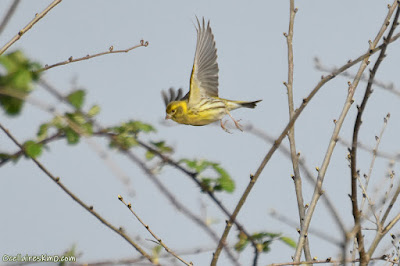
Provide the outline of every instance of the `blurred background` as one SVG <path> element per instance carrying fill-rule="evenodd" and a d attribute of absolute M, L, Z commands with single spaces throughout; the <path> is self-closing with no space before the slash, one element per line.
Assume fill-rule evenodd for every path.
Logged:
<path fill-rule="evenodd" d="M 107 55 L 50 69 L 42 77 L 65 95 L 78 88 L 86 90 L 85 111 L 97 103 L 102 109 L 96 120 L 104 126 L 113 126 L 132 119 L 151 123 L 158 132 L 143 136 L 143 140 L 164 141 L 175 149 L 172 158 L 205 159 L 219 163 L 231 175 L 237 187 L 233 193 L 218 193 L 219 197 L 229 210 L 233 210 L 249 181 L 249 175 L 255 172 L 271 145 L 249 131 L 241 132 L 233 128 L 230 135 L 217 126 L 192 127 L 164 121 L 165 109 L 160 92 L 171 87 L 188 89 L 196 42 L 195 16 L 210 20 L 218 51 L 219 75 L 219 93 L 221 97 L 236 100 L 263 100 L 254 110 L 240 109 L 231 114 L 245 126 L 252 126 L 274 137 L 279 135 L 288 122 L 287 93 L 283 83 L 287 78 L 287 46 L 283 32 L 288 32 L 289 14 L 289 1 L 113 1 L 97 0 L 83 1 L 62 1 L 6 52 L 22 49 L 27 57 L 44 65 L 105 51 L 112 45 L 115 49 L 125 49 L 140 43 L 141 39 L 149 42 L 148 47 L 140 47 L 128 53 Z M 196 265 L 209 265 L 216 244 L 204 231 L 176 210 L 139 168 L 115 151 L 109 152 L 110 158 L 130 181 L 129 187 L 120 181 L 92 147 L 108 150 L 108 142 L 100 137 L 89 140 L 82 139 L 76 146 L 67 145 L 65 139 L 51 143 L 39 159 L 54 175 L 58 176 L 69 189 L 113 224 L 124 227 L 128 234 L 150 248 L 154 246 L 150 235 L 117 198 L 118 193 L 130 202 L 137 213 L 164 242 L 177 253 L 205 248 L 210 251 L 182 256 Z M 1 254 L 61 254 L 75 245 L 79 263 L 135 257 L 139 255 L 126 241 L 106 227 L 64 193 L 28 159 L 20 159 L 17 164 L 7 163 L 0 168 Z M 294 30 L 294 101 L 297 108 L 324 74 L 314 68 L 314 58 L 318 57 L 321 63 L 329 67 L 338 67 L 366 52 L 369 39 L 374 39 L 387 13 L 387 1 L 360 0 L 348 1 L 309 0 L 296 2 L 297 11 Z M 298 222 L 297 202 L 291 177 L 293 171 L 290 159 L 278 150 L 267 165 L 239 215 L 238 219 L 250 233 L 263 231 L 280 233 L 297 241 L 297 229 L 270 216 L 271 209 Z M 316 177 L 314 168 L 322 163 L 334 126 L 333 119 L 338 118 L 346 98 L 349 78 L 337 77 L 322 88 L 299 118 L 295 126 L 297 148 Z M 383 125 L 383 119 L 389 112 L 391 116 L 379 149 L 393 155 L 399 151 L 399 98 L 394 93 L 376 87 L 365 112 L 359 140 L 371 148 Z M 221 236 L 226 218 L 211 200 L 186 176 L 169 166 L 164 166 L 158 174 L 159 179 L 174 193 L 180 202 L 207 221 L 212 221 L 210 227 Z M 337 144 L 323 186 L 349 229 L 353 224 L 350 199 L 350 170 L 348 166 L 346 145 Z M 26 104 L 21 115 L 12 118 L 0 111 L 0 121 L 21 142 L 35 137 L 40 124 L 49 121 L 54 116 L 30 104 Z M 0 46 L 4 45 L 38 13 L 48 6 L 52 1 L 22 1 L 0 37 Z M 398 64 L 400 55 L 397 42 L 387 49 L 387 56 L 375 78 L 399 86 Z M 320 230 L 341 241 L 339 231 L 324 204 L 320 200 L 310 227 Z M 271 251 L 260 256 L 259 265 L 291 261 L 294 249 L 277 240 L 271 246 Z M 341 250 L 338 246 L 309 233 L 311 253 L 318 258 L 337 257 Z M 32 98 L 56 106 L 61 113 L 69 109 L 38 86 L 31 94 Z M 340 136 L 350 142 L 357 109 L 354 103 L 347 117 Z M 372 187 L 386 176 L 389 161 L 378 157 L 373 173 Z M 372 156 L 370 152 L 360 152 L 358 166 L 362 173 L 367 172 Z M 0 152 L 14 152 L 18 149 L 4 134 L 0 134 Z M 241 255 L 239 260 L 244 266 L 252 263 L 253 250 L 249 247 Z M 303 191 L 305 203 L 309 202 L 314 189 L 305 179 Z M 355 103 L 360 104 L 366 85 L 361 82 L 355 94 Z M 0 18 L 4 16 L 12 1 L 3 0 L 0 4 Z M 237 241 L 237 229 L 233 228 L 228 239 L 231 246 Z M 223 251 L 219 265 L 231 265 Z M 144 150 L 134 149 L 134 153 L 144 159 Z M 348 71 L 355 74 L 359 65 Z M 288 141 L 284 139 L 283 146 L 288 146 Z M 376 256 L 384 252 L 378 249 Z"/>

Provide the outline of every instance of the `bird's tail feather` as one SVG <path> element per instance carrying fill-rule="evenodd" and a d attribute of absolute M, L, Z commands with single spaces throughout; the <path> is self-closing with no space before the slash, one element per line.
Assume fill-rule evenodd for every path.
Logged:
<path fill-rule="evenodd" d="M 241 107 L 252 108 L 252 109 L 256 107 L 257 103 L 262 101 L 263 100 L 258 100 L 256 101 L 249 102 L 239 101 L 237 102 Z"/>

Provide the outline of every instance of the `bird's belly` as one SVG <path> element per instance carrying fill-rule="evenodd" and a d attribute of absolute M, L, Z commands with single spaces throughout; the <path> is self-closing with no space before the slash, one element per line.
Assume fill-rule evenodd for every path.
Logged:
<path fill-rule="evenodd" d="M 219 108 L 213 110 L 208 111 L 208 110 L 200 112 L 189 114 L 188 113 L 184 120 L 182 124 L 186 124 L 196 126 L 201 126 L 209 124 L 217 121 L 222 119 L 225 116 L 226 112 L 225 108 Z"/>

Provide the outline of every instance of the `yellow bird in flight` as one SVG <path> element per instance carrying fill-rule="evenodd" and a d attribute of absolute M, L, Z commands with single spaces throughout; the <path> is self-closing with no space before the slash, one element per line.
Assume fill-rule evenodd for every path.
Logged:
<path fill-rule="evenodd" d="M 217 51 L 213 34 L 210 26 L 210 22 L 207 23 L 207 28 L 203 17 L 202 25 L 196 17 L 198 23 L 197 34 L 197 43 L 193 67 L 190 79 L 190 88 L 188 93 L 182 98 L 182 89 L 179 89 L 177 95 L 172 88 L 169 91 L 169 97 L 163 90 L 162 94 L 166 107 L 166 115 L 165 119 L 171 119 L 178 123 L 196 126 L 203 126 L 220 120 L 222 128 L 226 131 L 225 125 L 222 121 L 223 117 L 228 114 L 231 118 L 239 130 L 242 130 L 241 125 L 231 116 L 230 111 L 243 107 L 250 108 L 255 108 L 257 103 L 262 100 L 252 101 L 234 101 L 221 98 L 218 97 L 218 74 L 219 70 L 217 60 Z"/>

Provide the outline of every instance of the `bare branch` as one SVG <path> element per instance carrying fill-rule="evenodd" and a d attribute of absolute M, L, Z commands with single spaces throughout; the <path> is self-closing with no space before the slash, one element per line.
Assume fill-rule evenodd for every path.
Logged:
<path fill-rule="evenodd" d="M 3 19 L 1 23 L 0 24 L 0 34 L 1 34 L 7 25 L 9 21 L 13 15 L 17 7 L 20 2 L 20 0 L 14 0 L 10 6 Z"/>
<path fill-rule="evenodd" d="M 131 203 L 126 203 L 121 195 L 118 195 L 118 199 L 126 206 L 137 219 L 146 229 L 157 241 L 167 252 L 182 262 L 186 265 L 193 265 L 193 263 L 191 262 L 189 263 L 184 260 L 173 251 L 154 233 L 147 224 L 145 224 L 142 220 L 136 213 L 132 208 L 132 207 Z"/>
<path fill-rule="evenodd" d="M 6 44 L 0 49 L 0 55 L 1 55 L 12 45 L 21 38 L 22 35 L 24 34 L 33 27 L 34 23 L 35 24 L 41 19 L 53 8 L 61 2 L 63 0 L 54 0 L 53 2 L 40 13 L 35 15 L 35 18 L 22 29 Z"/>
<path fill-rule="evenodd" d="M 320 264 L 339 264 L 343 262 L 342 260 L 335 260 L 331 258 L 328 258 L 324 260 L 319 260 L 317 259 L 310 261 L 293 262 L 277 263 L 270 264 L 267 266 L 275 266 L 294 265 L 300 265 L 307 264 L 305 265 Z M 394 260 L 391 260 L 388 255 L 383 255 L 380 257 L 372 258 L 369 260 L 376 261 L 384 261 L 395 264 L 398 264 L 398 262 Z M 346 260 L 345 262 L 347 263 L 351 263 L 360 262 L 360 259 L 355 259 L 353 260 Z"/>
<path fill-rule="evenodd" d="M 121 50 L 114 50 L 113 46 L 110 47 L 108 51 L 102 52 L 96 54 L 90 55 L 86 55 L 86 56 L 74 59 L 71 55 L 67 60 L 57 63 L 51 65 L 47 65 L 46 64 L 44 68 L 38 70 L 37 72 L 42 72 L 50 69 L 56 67 L 69 64 L 72 63 L 91 59 L 97 57 L 109 54 L 124 53 L 126 53 L 139 47 L 146 47 L 150 44 L 149 43 L 148 41 L 141 40 L 139 44 L 129 48 Z"/>
<path fill-rule="evenodd" d="M 244 204 L 253 187 L 266 165 L 272 157 L 275 152 L 278 148 L 288 132 L 302 112 L 315 95 L 320 89 L 324 85 L 329 81 L 334 78 L 339 74 L 359 62 L 368 58 L 373 54 L 382 49 L 382 45 L 370 49 L 365 53 L 354 60 L 348 62 L 334 72 L 329 75 L 322 77 L 321 79 L 306 98 L 304 98 L 302 103 L 298 109 L 296 109 L 295 114 L 290 120 L 277 139 L 275 140 L 273 145 L 267 153 L 260 165 L 255 174 L 250 177 L 250 181 L 244 192 L 241 197 L 231 217 L 231 222 L 227 222 L 223 235 L 220 241 L 220 246 L 224 243 L 232 225 L 232 223 L 236 218 L 241 208 Z M 218 261 L 219 253 L 214 253 L 212 265 L 216 265 L 217 261 Z M 392 42 L 396 40 L 400 37 L 400 32 L 389 41 Z"/>
<path fill-rule="evenodd" d="M 352 209 L 355 226 L 358 226 L 358 230 L 356 236 L 357 237 L 358 249 L 360 255 L 361 263 L 368 263 L 368 257 L 372 257 L 372 253 L 368 253 L 368 256 L 366 256 L 364 245 L 364 238 L 361 227 L 361 213 L 358 207 L 357 194 L 357 181 L 359 177 L 359 173 L 357 167 L 357 150 L 358 136 L 362 121 L 362 116 L 369 98 L 372 93 L 372 86 L 374 78 L 380 65 L 385 57 L 385 54 L 388 43 L 386 40 L 390 40 L 392 36 L 397 25 L 398 18 L 400 13 L 400 8 L 397 7 L 397 11 L 394 17 L 393 23 L 385 40 L 383 44 L 383 47 L 375 63 L 373 68 L 370 72 L 370 75 L 363 99 L 361 105 L 357 108 L 358 110 L 353 132 L 352 147 L 350 152 L 351 180 L 351 193 Z M 376 220 L 378 227 L 378 232 L 381 226 L 374 210 L 372 210 Z M 367 197 L 367 190 L 363 192 Z"/>
<path fill-rule="evenodd" d="M 288 81 L 284 83 L 287 89 L 288 98 L 289 116 L 290 120 L 294 116 L 293 87 L 294 64 L 293 53 L 293 40 L 294 20 L 297 9 L 294 5 L 295 5 L 294 0 L 290 0 L 290 9 L 289 30 L 287 35 L 285 32 L 284 36 L 286 37 L 288 50 Z M 293 177 L 297 202 L 299 216 L 300 228 L 304 227 L 303 226 L 305 213 L 305 206 L 302 191 L 302 181 L 300 173 L 299 164 L 299 160 L 298 155 L 296 149 L 294 124 L 288 133 L 288 137 L 290 145 L 290 149 L 292 165 L 294 173 Z M 311 254 L 309 244 L 307 238 L 304 248 L 304 252 L 306 260 L 309 261 L 311 260 Z"/>
<path fill-rule="evenodd" d="M 382 81 L 375 79 L 374 78 L 373 83 L 373 84 L 380 88 L 388 91 L 399 97 L 400 97 L 400 90 L 395 87 L 393 83 L 386 83 Z M 329 67 L 325 66 L 320 62 L 319 58 L 315 58 L 314 61 L 315 68 L 320 71 L 330 73 L 336 70 L 336 68 L 334 67 Z M 355 78 L 355 75 L 346 71 L 340 74 L 340 77 L 341 76 L 353 79 Z M 361 76 L 361 81 L 368 82 L 369 79 L 365 73 Z"/>
<path fill-rule="evenodd" d="M 111 224 L 105 219 L 96 212 L 93 207 L 86 204 L 66 187 L 60 180 L 60 178 L 55 176 L 37 160 L 31 157 L 31 160 L 51 179 L 67 194 L 75 201 L 95 217 L 106 226 L 121 236 L 130 244 L 142 255 L 147 258 L 150 262 L 156 265 L 160 265 L 154 261 L 152 257 L 148 254 L 138 245 L 126 234 L 124 232 L 121 228 L 117 228 Z M 5 129 L 1 123 L 0 128 L 26 155 L 24 148 L 6 128 Z"/>
<path fill-rule="evenodd" d="M 373 42 L 371 42 L 367 52 L 368 56 L 363 59 L 356 76 L 352 83 L 349 82 L 348 94 L 340 116 L 335 125 L 335 128 L 330 140 L 325 157 L 318 173 L 317 182 L 308 211 L 307 212 L 304 224 L 304 228 L 301 229 L 301 233 L 296 250 L 294 261 L 299 262 L 300 261 L 301 251 L 305 242 L 309 226 L 318 201 L 320 197 L 323 193 L 322 186 L 326 172 L 328 168 L 333 151 L 336 145 L 337 139 L 345 118 L 353 102 L 353 96 L 358 85 L 362 74 L 368 65 L 371 52 L 376 48 L 379 41 L 382 38 L 383 34 L 389 25 L 388 21 L 389 21 L 398 5 L 397 0 L 395 0 L 390 8 L 387 15 L 380 29 Z M 366 258 L 361 257 L 362 261 Z"/>

